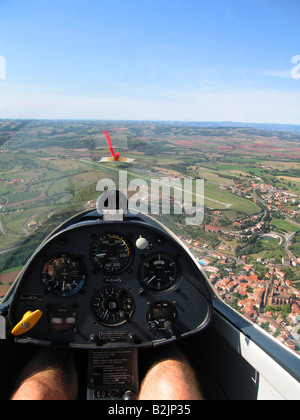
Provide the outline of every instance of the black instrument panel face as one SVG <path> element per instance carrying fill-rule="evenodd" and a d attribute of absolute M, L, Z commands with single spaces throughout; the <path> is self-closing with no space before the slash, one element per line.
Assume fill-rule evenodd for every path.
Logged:
<path fill-rule="evenodd" d="M 108 232 L 102 234 L 95 239 L 91 247 L 90 254 L 91 261 L 100 272 L 107 275 L 112 275 L 112 276 L 120 274 L 127 270 L 130 266 L 133 260 L 134 254 L 133 247 L 127 237 L 121 234 Z"/>
<path fill-rule="evenodd" d="M 21 276 L 10 310 L 10 318 L 12 325 L 17 324 L 27 311 L 41 310 L 43 315 L 38 324 L 21 339 L 36 343 L 57 342 L 66 346 L 95 348 L 101 346 L 148 346 L 176 340 L 182 336 L 199 331 L 208 325 L 211 314 L 210 293 L 203 274 L 195 261 L 177 239 L 159 227 L 139 221 L 110 222 L 92 221 L 74 225 L 56 234 L 46 241 L 35 254 Z"/>
<path fill-rule="evenodd" d="M 124 289 L 114 286 L 106 286 L 95 293 L 92 299 L 91 306 L 91 310 L 96 320 L 101 324 L 105 326 L 119 326 L 127 322 L 131 319 L 134 312 L 134 306 L 135 308 L 134 300 L 130 293 Z"/>
<path fill-rule="evenodd" d="M 75 257 L 68 254 L 60 254 L 50 258 L 45 264 L 42 270 L 42 281 L 46 290 L 58 296 L 71 296 L 76 294 L 83 288 L 86 278 L 86 271 L 84 266 L 80 259 L 80 258 Z"/>
<path fill-rule="evenodd" d="M 144 258 L 141 263 L 139 269 L 139 280 L 142 287 L 149 291 L 154 293 L 158 293 L 170 291 L 175 288 L 178 284 L 181 276 L 180 271 L 180 267 L 176 257 L 168 253 L 164 252 L 156 252 L 158 253 L 153 253 Z"/>

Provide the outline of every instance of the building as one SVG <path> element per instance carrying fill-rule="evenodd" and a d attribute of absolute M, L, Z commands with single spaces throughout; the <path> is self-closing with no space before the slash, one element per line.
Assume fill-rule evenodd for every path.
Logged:
<path fill-rule="evenodd" d="M 205 228 L 205 232 L 210 233 L 218 233 L 220 232 L 220 228 L 215 227 L 208 225 L 206 225 Z"/>

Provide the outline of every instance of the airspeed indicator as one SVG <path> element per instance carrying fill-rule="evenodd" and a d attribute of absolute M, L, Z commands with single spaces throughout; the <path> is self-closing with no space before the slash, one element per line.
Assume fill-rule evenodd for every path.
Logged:
<path fill-rule="evenodd" d="M 90 254 L 92 262 L 101 273 L 108 275 L 117 275 L 127 270 L 131 265 L 133 258 L 133 249 L 131 244 L 126 237 L 116 233 L 105 233 L 96 238 L 92 245 Z"/>

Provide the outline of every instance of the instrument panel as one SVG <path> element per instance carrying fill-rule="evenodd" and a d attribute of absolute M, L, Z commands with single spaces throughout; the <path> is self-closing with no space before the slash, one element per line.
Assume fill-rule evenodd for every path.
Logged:
<path fill-rule="evenodd" d="M 211 295 L 202 272 L 198 265 L 178 239 L 160 226 L 135 219 L 118 222 L 88 221 L 74 224 L 56 233 L 43 243 L 33 256 L 21 274 L 9 314 L 11 325 L 16 325 L 28 311 L 40 310 L 43 314 L 39 322 L 28 332 L 15 340 L 39 344 L 52 343 L 73 347 L 96 348 L 100 346 L 118 347 L 158 345 L 199 331 L 208 325 L 211 315 Z"/>

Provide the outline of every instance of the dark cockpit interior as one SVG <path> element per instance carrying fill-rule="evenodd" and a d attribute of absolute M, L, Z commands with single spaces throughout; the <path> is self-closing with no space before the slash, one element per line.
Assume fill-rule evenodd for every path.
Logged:
<path fill-rule="evenodd" d="M 138 349 L 146 351 L 165 344 L 169 344 L 199 332 L 209 325 L 212 313 L 212 294 L 202 271 L 194 258 L 174 234 L 147 216 L 127 213 L 122 220 L 107 220 L 94 210 L 75 217 L 56 229 L 40 246 L 24 268 L 15 286 L 8 314 L 14 342 L 14 352 L 24 348 L 24 355 L 30 348 L 43 347 L 75 349 L 84 372 L 88 372 L 88 380 L 83 380 L 82 397 L 89 399 L 118 399 L 138 393 L 137 363 Z M 99 378 L 99 369 L 109 375 L 114 371 L 114 378 L 110 384 Z"/>
<path fill-rule="evenodd" d="M 10 322 L 16 326 L 26 312 L 42 311 L 42 316 L 33 329 L 28 332 L 19 340 L 41 344 L 51 342 L 73 347 L 97 348 L 99 346 L 150 346 L 191 334 L 206 326 L 210 319 L 210 296 L 202 273 L 192 257 L 174 236 L 153 225 L 149 224 L 134 217 L 122 222 L 92 220 L 76 223 L 48 238 L 35 254 L 21 276 L 10 311 Z"/>

